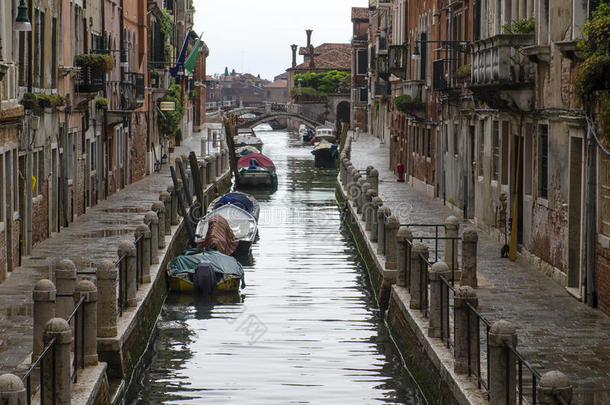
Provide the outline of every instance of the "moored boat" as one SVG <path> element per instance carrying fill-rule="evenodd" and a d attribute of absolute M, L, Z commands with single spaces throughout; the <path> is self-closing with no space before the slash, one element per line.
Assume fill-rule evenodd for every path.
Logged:
<path fill-rule="evenodd" d="M 248 146 L 243 146 L 236 149 L 236 156 L 238 159 L 242 156 L 246 155 L 250 153 L 257 153 L 261 154 L 259 150 L 253 146 L 247 145 Z"/>
<path fill-rule="evenodd" d="M 264 155 L 251 153 L 241 157 L 237 162 L 238 176 L 238 185 L 243 187 L 258 186 L 262 186 L 273 187 L 277 186 L 277 177 L 274 164 L 269 158 Z"/>
<path fill-rule="evenodd" d="M 315 137 L 316 142 L 320 142 L 324 140 L 330 143 L 332 143 L 336 142 L 336 136 L 332 127 L 325 125 L 321 125 L 316 128 Z"/>
<path fill-rule="evenodd" d="M 195 238 L 203 238 L 201 244 L 204 247 L 216 247 L 225 254 L 241 257 L 248 255 L 252 244 L 256 238 L 257 230 L 257 220 L 253 215 L 236 205 L 228 203 L 213 209 L 199 221 L 195 233 Z M 223 217 L 233 235 L 229 235 L 227 230 L 221 229 L 216 235 L 216 241 L 213 236 L 208 233 L 216 225 L 217 217 Z M 230 240 L 231 236 L 238 242 L 235 244 Z"/>
<path fill-rule="evenodd" d="M 237 148 L 245 146 L 251 146 L 257 149 L 260 153 L 261 150 L 262 152 L 263 142 L 260 138 L 256 136 L 252 130 L 248 129 L 239 129 L 237 134 L 234 138 L 234 146 Z"/>
<path fill-rule="evenodd" d="M 224 205 L 232 204 L 246 211 L 254 217 L 258 221 L 260 210 L 260 206 L 258 202 L 252 195 L 244 193 L 237 191 L 228 193 L 215 199 L 209 204 L 208 209 L 208 213 Z"/>
<path fill-rule="evenodd" d="M 314 163 L 316 167 L 335 167 L 338 154 L 338 145 L 335 143 L 331 143 L 324 140 L 317 144 L 312 152 L 314 156 Z"/>
<path fill-rule="evenodd" d="M 195 248 L 186 250 L 183 254 L 172 259 L 167 271 L 169 286 L 170 290 L 181 292 L 193 292 L 197 291 L 204 294 L 212 294 L 233 293 L 239 291 L 240 286 L 245 287 L 243 268 L 235 258 L 211 249 L 201 250 Z"/>

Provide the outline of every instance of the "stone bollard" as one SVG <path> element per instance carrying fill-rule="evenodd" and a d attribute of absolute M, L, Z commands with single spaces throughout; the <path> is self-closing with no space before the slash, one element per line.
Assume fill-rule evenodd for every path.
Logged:
<path fill-rule="evenodd" d="M 135 232 L 135 239 L 142 238 L 141 243 L 141 253 L 142 279 L 142 283 L 149 283 L 151 280 L 150 272 L 151 256 L 151 230 L 146 224 L 142 223 L 137 226 Z"/>
<path fill-rule="evenodd" d="M 205 157 L 204 162 L 205 172 L 206 176 L 204 180 L 206 184 L 211 184 L 212 182 L 211 177 L 212 179 L 211 166 L 211 155 L 210 157 L 209 155 Z"/>
<path fill-rule="evenodd" d="M 48 321 L 56 316 L 55 308 L 56 294 L 56 289 L 54 284 L 50 280 L 42 279 L 37 282 L 33 291 L 33 342 L 32 363 L 36 360 L 42 352 L 44 347 L 43 342 L 44 329 Z"/>
<path fill-rule="evenodd" d="M 490 405 L 494 405 L 515 404 L 516 394 L 516 359 L 514 353 L 508 349 L 507 344 L 516 348 L 517 342 L 516 326 L 505 320 L 499 320 L 494 323 L 489 330 L 488 341 L 489 359 L 488 357 L 489 377 L 490 384 L 489 391 L 489 399 Z"/>
<path fill-rule="evenodd" d="M 374 169 L 374 166 L 370 165 L 366 167 L 365 172 L 367 176 L 369 176 L 371 171 Z"/>
<path fill-rule="evenodd" d="M 573 393 L 573 389 L 566 375 L 559 371 L 553 370 L 554 371 L 549 371 L 543 374 L 537 385 L 537 395 L 540 405 L 562 405 L 562 402 L 556 397 L 559 396 L 563 399 L 565 403 L 570 404 L 572 400 Z"/>
<path fill-rule="evenodd" d="M 96 287 L 90 280 L 82 280 L 77 283 L 75 290 L 74 299 L 77 303 L 84 295 L 85 301 L 83 302 L 84 326 L 82 330 L 84 330 L 84 345 L 78 350 L 84 350 L 84 366 L 98 365 L 97 344 L 97 310 L 98 292 Z M 76 341 L 75 346 L 79 345 L 82 342 Z M 79 340 L 83 339 L 83 336 L 79 336 Z M 82 323 L 83 318 L 79 319 Z"/>
<path fill-rule="evenodd" d="M 425 259 L 428 259 L 428 246 L 422 243 L 415 243 L 412 248 L 411 256 L 409 288 L 410 290 L 410 308 L 424 310 L 425 306 L 427 291 L 427 267 L 421 258 L 422 255 Z"/>
<path fill-rule="evenodd" d="M 73 338 L 70 326 L 66 320 L 61 318 L 53 318 L 46 324 L 45 329 L 44 342 L 46 346 L 54 337 L 56 339 L 54 352 L 55 360 L 55 368 L 48 366 L 51 364 L 48 360 L 43 370 L 44 380 L 49 383 L 44 385 L 44 389 L 42 393 L 43 397 L 45 403 L 53 403 L 57 405 L 69 405 L 71 402 L 71 373 L 72 369 L 71 364 L 71 346 Z M 55 402 L 52 394 L 55 393 Z M 54 387 L 52 381 L 56 381 Z"/>
<path fill-rule="evenodd" d="M 164 232 L 165 235 L 171 235 L 171 198 L 168 192 L 161 192 L 160 195 L 159 200 L 163 202 L 165 210 L 164 211 L 165 214 L 164 219 L 164 223 L 165 227 Z"/>
<path fill-rule="evenodd" d="M 118 249 L 118 256 L 121 257 L 125 256 L 126 263 L 124 269 L 123 277 L 125 277 L 125 281 L 124 288 L 125 288 L 124 297 L 126 306 L 133 307 L 137 305 L 136 293 L 137 289 L 137 283 L 136 249 L 134 244 L 130 241 L 125 240 L 120 242 Z M 119 279 L 122 277 L 119 274 Z"/>
<path fill-rule="evenodd" d="M 377 197 L 377 193 L 373 189 L 368 189 L 365 195 L 365 200 L 366 202 L 363 211 L 365 223 L 365 231 L 371 231 L 372 220 L 372 216 L 374 212 L 373 203 L 373 198 Z"/>
<path fill-rule="evenodd" d="M 365 181 L 362 185 L 361 194 L 361 198 L 360 196 L 361 201 L 360 203 L 361 207 L 361 211 L 362 217 L 361 215 L 362 220 L 365 220 L 366 211 L 367 203 L 367 199 L 366 195 L 370 187 L 370 184 Z"/>
<path fill-rule="evenodd" d="M 205 190 L 207 183 L 208 176 L 207 163 L 204 158 L 198 162 L 200 166 L 200 171 L 201 175 L 200 177 L 202 182 L 202 186 Z"/>
<path fill-rule="evenodd" d="M 55 283 L 57 292 L 55 316 L 67 319 L 74 310 L 74 302 L 72 296 L 74 292 L 74 288 L 76 283 L 76 267 L 72 261 L 68 259 L 63 259 L 57 263 L 55 270 Z"/>
<path fill-rule="evenodd" d="M 158 218 L 157 236 L 158 248 L 161 249 L 165 248 L 166 245 L 165 240 L 165 207 L 163 201 L 156 201 L 152 203 L 151 211 L 155 212 Z"/>
<path fill-rule="evenodd" d="M 398 286 L 405 287 L 407 286 L 408 279 L 407 270 L 407 244 L 406 240 L 412 241 L 413 236 L 411 231 L 408 227 L 404 226 L 400 226 L 396 234 L 396 245 L 397 267 L 397 274 L 396 283 Z"/>
<path fill-rule="evenodd" d="M 208 167 L 210 175 L 209 182 L 210 183 L 216 182 L 215 181 L 217 177 L 216 164 L 216 156 L 217 155 L 213 154 L 207 158 L 205 159 L 209 159 L 209 163 Z"/>
<path fill-rule="evenodd" d="M 356 184 L 356 194 L 354 197 L 354 201 L 356 206 L 356 210 L 357 214 L 361 214 L 362 210 L 362 205 L 364 190 L 364 185 L 367 181 L 362 177 L 360 176 L 357 181 Z"/>
<path fill-rule="evenodd" d="M 346 168 L 346 176 L 345 187 L 345 191 L 348 197 L 349 197 L 349 190 L 352 184 L 353 178 L 352 171 L 354 168 L 353 166 L 350 162 Z"/>
<path fill-rule="evenodd" d="M 445 316 L 448 314 L 447 307 L 443 306 L 449 304 L 448 296 L 446 302 L 440 303 L 444 298 L 442 282 L 440 276 L 448 278 L 450 274 L 447 264 L 439 261 L 432 265 L 429 273 L 430 287 L 429 320 L 428 337 L 439 338 L 443 337 L 441 333 L 441 323 L 446 320 Z M 445 335 L 446 337 L 447 331 L 446 330 Z"/>
<path fill-rule="evenodd" d="M 386 237 L 385 229 L 386 219 L 391 216 L 391 212 L 389 208 L 385 206 L 381 206 L 377 211 L 377 220 L 378 228 L 377 235 L 378 241 L 377 254 L 386 254 L 386 250 L 385 235 Z"/>
<path fill-rule="evenodd" d="M 455 356 L 454 367 L 455 372 L 459 374 L 468 374 L 469 363 L 472 370 L 477 370 L 478 366 L 479 357 L 476 349 L 479 338 L 479 328 L 478 319 L 475 314 L 469 314 L 470 310 L 467 305 L 469 304 L 476 309 L 478 305 L 478 299 L 475 290 L 468 286 L 458 286 L 454 298 L 454 306 L 455 340 L 454 344 L 455 348 L 454 355 Z M 470 346 L 470 354 L 468 351 Z"/>
<path fill-rule="evenodd" d="M 458 262 L 457 264 L 458 256 L 457 254 L 458 250 L 458 240 L 453 240 L 445 239 L 444 260 L 452 271 L 458 271 Z M 459 219 L 454 216 L 450 216 L 446 218 L 444 226 L 445 232 L 445 237 L 457 238 L 459 234 L 459 229 L 460 223 Z"/>
<path fill-rule="evenodd" d="M 371 225 L 371 234 L 370 238 L 371 242 L 378 242 L 378 222 L 377 218 L 379 209 L 383 206 L 383 200 L 378 196 L 373 198 L 372 202 Z"/>
<path fill-rule="evenodd" d="M 202 135 L 200 142 L 200 156 L 206 156 L 207 152 L 207 138 L 203 136 Z"/>
<path fill-rule="evenodd" d="M 393 215 L 386 219 L 385 230 L 386 252 L 385 251 L 386 258 L 385 268 L 389 270 L 393 270 L 397 268 L 397 250 L 396 237 L 400 224 L 398 218 Z"/>
<path fill-rule="evenodd" d="M 379 190 L 379 173 L 377 169 L 374 168 L 370 170 L 370 171 L 367 175 L 367 180 L 371 185 L 372 189 L 376 191 L 378 194 Z"/>
<path fill-rule="evenodd" d="M 478 284 L 477 279 L 477 255 L 478 233 L 474 228 L 470 227 L 464 230 L 462 238 L 462 262 L 461 285 L 467 285 L 473 288 L 477 288 Z"/>
<path fill-rule="evenodd" d="M 154 211 L 149 211 L 145 213 L 144 222 L 150 224 L 151 236 L 150 250 L 151 260 L 151 264 L 155 264 L 159 263 L 158 250 L 159 244 L 158 239 L 158 235 L 159 219 L 157 215 Z"/>
<path fill-rule="evenodd" d="M 170 221 L 171 225 L 177 225 L 179 224 L 178 217 L 178 197 L 173 185 L 170 185 L 167 187 L 167 191 L 170 195 L 171 202 L 170 217 Z"/>
<path fill-rule="evenodd" d="M 27 393 L 24 384 L 20 378 L 12 374 L 4 374 L 0 376 L 0 403 L 7 405 L 26 405 L 27 398 L 26 397 Z"/>
<path fill-rule="evenodd" d="M 357 180 L 358 172 L 353 166 L 348 175 L 348 184 L 347 193 L 349 200 L 353 200 L 354 191 L 352 190 L 355 188 Z"/>
<path fill-rule="evenodd" d="M 114 337 L 118 335 L 117 322 L 117 302 L 118 272 L 117 268 L 112 261 L 106 260 L 99 263 L 96 269 L 96 274 L 98 293 L 97 337 Z"/>

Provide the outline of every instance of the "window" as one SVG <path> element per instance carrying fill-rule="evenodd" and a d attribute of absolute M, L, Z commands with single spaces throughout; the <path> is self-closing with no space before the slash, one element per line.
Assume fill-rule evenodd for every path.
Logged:
<path fill-rule="evenodd" d="M 90 161 L 90 169 L 92 172 L 96 170 L 96 141 L 90 143 L 90 155 L 89 157 Z"/>
<path fill-rule="evenodd" d="M 17 151 L 16 149 L 12 152 L 13 174 L 12 186 L 13 192 L 13 211 L 17 210 L 19 205 L 18 204 L 19 200 L 18 185 L 19 176 L 18 161 Z"/>
<path fill-rule="evenodd" d="M 35 63 L 40 65 L 39 72 L 38 83 L 40 87 L 44 87 L 45 83 L 44 82 L 45 73 L 44 69 L 46 61 L 45 56 L 45 50 L 46 46 L 45 39 L 45 13 L 40 11 L 39 29 L 38 33 L 40 48 L 40 52 L 39 58 Z"/>
<path fill-rule="evenodd" d="M 5 155 L 3 154 L 4 155 L 0 155 L 0 222 L 4 222 L 4 216 L 6 209 L 4 203 L 5 199 L 4 198 L 4 188 L 5 190 L 4 183 L 5 185 L 4 163 Z"/>
<path fill-rule="evenodd" d="M 431 158 L 431 130 L 429 127 L 427 130 L 427 145 L 426 156 L 429 158 Z"/>
<path fill-rule="evenodd" d="M 366 75 L 367 71 L 367 53 L 366 49 L 361 49 L 357 50 L 357 74 L 360 75 Z"/>
<path fill-rule="evenodd" d="M 477 158 L 478 176 L 484 176 L 483 160 L 484 158 L 485 136 L 485 122 L 480 120 L 479 129 L 478 155 Z"/>
<path fill-rule="evenodd" d="M 25 45 L 25 32 L 19 32 L 19 57 L 18 55 L 19 61 L 18 71 L 19 77 L 19 85 L 25 86 L 26 82 L 26 72 Z"/>
<path fill-rule="evenodd" d="M 459 126 L 458 124 L 454 124 L 453 133 L 453 138 L 452 136 L 453 144 L 453 153 L 454 155 L 458 155 L 458 136 Z"/>
<path fill-rule="evenodd" d="M 45 179 L 44 155 L 44 151 L 42 150 L 38 152 L 37 157 L 37 170 L 36 174 L 37 178 L 37 194 L 42 194 L 43 192 L 42 188 L 42 184 Z"/>
<path fill-rule="evenodd" d="M 33 30 L 32 35 L 33 33 L 33 59 L 34 61 L 33 68 L 34 84 L 39 86 L 39 66 L 40 68 L 39 59 L 40 49 L 41 47 L 39 42 L 40 22 L 40 14 L 38 10 L 35 10 L 34 13 Z"/>
<path fill-rule="evenodd" d="M 508 184 L 509 174 L 509 121 L 502 121 L 502 140 L 501 147 L 502 155 L 501 153 L 502 164 L 501 183 L 506 185 Z"/>
<path fill-rule="evenodd" d="M 368 92 L 366 87 L 363 87 L 359 89 L 359 101 L 363 103 L 364 103 L 368 101 Z"/>
<path fill-rule="evenodd" d="M 548 198 L 548 125 L 539 125 L 539 160 L 540 164 L 539 177 L 539 193 L 541 198 Z"/>
<path fill-rule="evenodd" d="M 444 152 L 447 153 L 448 153 L 448 125 L 446 124 L 445 123 L 443 127 L 444 137 Z"/>
<path fill-rule="evenodd" d="M 523 158 L 524 166 L 523 164 L 524 170 L 523 176 L 524 184 L 524 193 L 528 195 L 532 195 L 532 175 L 533 177 L 532 168 L 533 158 L 532 154 L 533 146 L 533 128 L 532 124 L 526 124 L 526 131 L 524 139 L 524 153 Z"/>
<path fill-rule="evenodd" d="M 54 17 L 52 20 L 51 55 L 51 88 L 56 88 L 57 87 L 56 83 L 57 79 L 57 47 L 57 18 Z"/>
<path fill-rule="evenodd" d="M 600 170 L 599 183 L 600 187 L 599 194 L 599 210 L 598 210 L 600 219 L 599 230 L 604 235 L 610 237 L 610 156 L 607 155 L 600 151 Z"/>
<path fill-rule="evenodd" d="M 499 121 L 493 121 L 492 136 L 492 167 L 491 180 L 498 180 L 499 170 L 499 156 L 500 152 L 499 141 Z"/>

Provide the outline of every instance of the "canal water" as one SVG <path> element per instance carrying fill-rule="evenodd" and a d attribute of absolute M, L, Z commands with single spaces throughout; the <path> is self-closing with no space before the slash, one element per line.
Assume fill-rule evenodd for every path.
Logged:
<path fill-rule="evenodd" d="M 366 271 L 345 229 L 334 197 L 336 170 L 314 168 L 311 146 L 303 144 L 298 135 L 282 131 L 256 131 L 264 142 L 263 152 L 277 164 L 278 188 L 275 192 L 253 191 L 261 206 L 258 241 L 253 245 L 251 262 L 244 266 L 247 286 L 238 296 L 212 300 L 170 293 L 160 315 L 155 336 L 144 359 L 143 371 L 133 384 L 126 402 L 132 404 L 336 404 L 424 404 L 391 340 L 368 285 Z"/>

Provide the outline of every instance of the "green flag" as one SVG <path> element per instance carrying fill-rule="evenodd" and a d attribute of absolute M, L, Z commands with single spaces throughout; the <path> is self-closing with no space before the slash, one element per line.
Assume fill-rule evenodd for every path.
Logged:
<path fill-rule="evenodd" d="M 189 55 L 184 65 L 186 72 L 187 75 L 191 74 L 194 69 L 196 60 L 201 46 L 201 41 L 197 41 L 197 42 L 195 46 Z"/>

